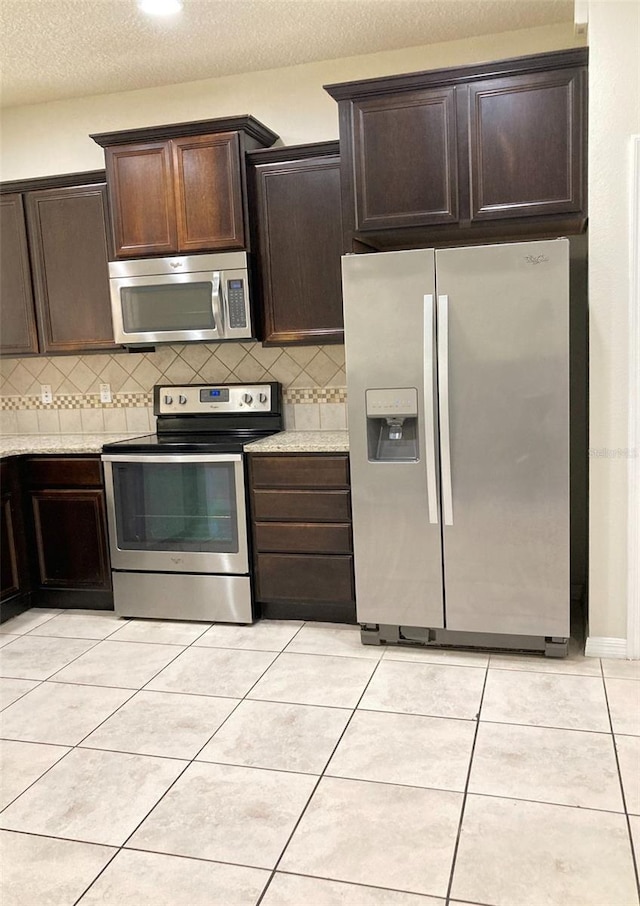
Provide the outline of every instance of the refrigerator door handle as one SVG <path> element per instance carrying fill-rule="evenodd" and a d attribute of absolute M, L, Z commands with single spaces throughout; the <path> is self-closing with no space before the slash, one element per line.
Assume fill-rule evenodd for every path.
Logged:
<path fill-rule="evenodd" d="M 427 485 L 429 523 L 438 524 L 437 486 L 436 477 L 436 446 L 434 400 L 434 298 L 432 294 L 426 294 L 424 298 L 424 317 L 423 321 L 424 337 L 424 354 L 423 387 L 425 431 L 425 454 Z"/>
<path fill-rule="evenodd" d="M 438 387 L 440 426 L 440 443 L 441 479 L 444 525 L 453 525 L 452 479 L 451 472 L 449 408 L 448 319 L 448 295 L 438 295 Z"/>

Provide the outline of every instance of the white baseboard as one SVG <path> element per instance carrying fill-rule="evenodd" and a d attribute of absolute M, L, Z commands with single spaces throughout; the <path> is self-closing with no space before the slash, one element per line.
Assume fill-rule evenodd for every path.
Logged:
<path fill-rule="evenodd" d="M 585 656 L 590 657 L 615 658 L 623 659 L 627 657 L 627 640 L 623 638 L 593 637 L 588 637 L 586 642 L 585 651 Z"/>

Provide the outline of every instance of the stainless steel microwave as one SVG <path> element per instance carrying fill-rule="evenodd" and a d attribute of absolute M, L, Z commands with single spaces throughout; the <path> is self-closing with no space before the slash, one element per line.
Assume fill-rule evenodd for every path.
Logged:
<path fill-rule="evenodd" d="M 109 262 L 111 306 L 115 341 L 126 346 L 151 345 L 162 343 L 203 342 L 250 339 L 255 337 L 252 324 L 247 254 L 243 251 L 176 257 Z"/>

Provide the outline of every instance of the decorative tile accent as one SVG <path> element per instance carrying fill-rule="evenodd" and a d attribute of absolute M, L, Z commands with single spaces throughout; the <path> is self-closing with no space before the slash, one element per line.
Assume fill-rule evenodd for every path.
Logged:
<path fill-rule="evenodd" d="M 55 395 L 53 403 L 45 404 L 37 396 L 0 396 L 0 410 L 6 411 L 29 410 L 43 410 L 49 412 L 63 410 L 96 409 L 111 409 L 137 407 L 149 407 L 153 405 L 153 395 L 150 391 L 149 392 L 131 393 L 113 394 L 112 403 L 102 403 L 98 394 Z M 325 403 L 329 404 L 346 403 L 347 395 L 345 387 L 324 388 L 320 387 L 286 388 L 283 393 L 285 404 L 312 404 Z"/>
<path fill-rule="evenodd" d="M 289 388 L 284 391 L 284 399 L 286 403 L 294 404 L 317 403 L 346 403 L 347 395 L 346 387 L 309 387 L 307 388 L 298 387 L 294 388 Z"/>
<path fill-rule="evenodd" d="M 64 410 L 94 409 L 98 410 L 135 407 L 150 407 L 153 402 L 153 393 L 144 392 L 140 393 L 132 393 L 114 394 L 112 403 L 101 403 L 99 395 L 88 394 L 62 395 L 54 395 L 53 404 L 44 404 L 39 397 L 31 396 L 0 396 L 0 410 L 8 411 L 15 410 L 43 410 L 49 412 Z"/>

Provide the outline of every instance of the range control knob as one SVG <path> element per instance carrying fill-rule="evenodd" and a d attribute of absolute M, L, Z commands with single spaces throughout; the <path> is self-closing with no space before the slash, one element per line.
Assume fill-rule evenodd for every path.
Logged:
<path fill-rule="evenodd" d="M 173 397 L 170 395 L 165 395 L 164 397 L 164 401 L 165 405 L 172 405 L 173 401 Z"/>
<path fill-rule="evenodd" d="M 264 393 L 260 393 L 259 396 L 259 402 L 264 404 L 265 403 L 267 402 L 267 395 Z"/>
<path fill-rule="evenodd" d="M 253 402 L 253 397 L 248 393 L 244 393 L 242 397 L 243 402 L 249 405 Z"/>
<path fill-rule="evenodd" d="M 181 394 L 179 397 L 179 401 L 178 399 L 180 405 L 185 405 L 187 402 L 187 397 Z"/>

